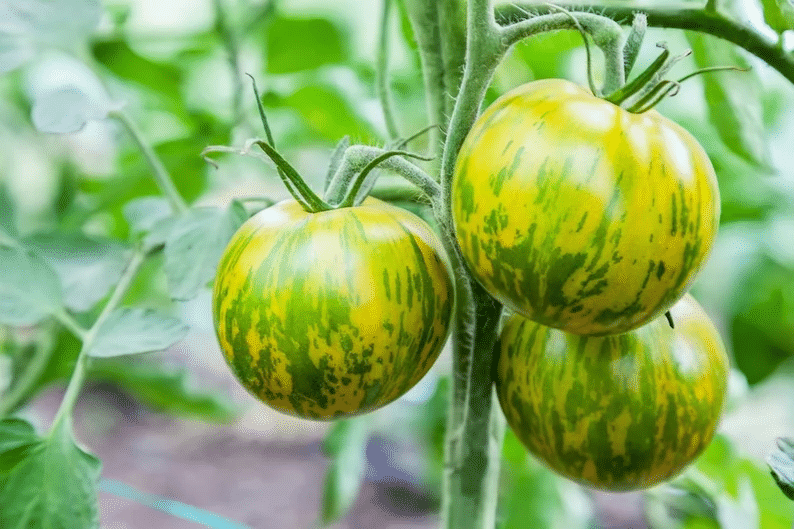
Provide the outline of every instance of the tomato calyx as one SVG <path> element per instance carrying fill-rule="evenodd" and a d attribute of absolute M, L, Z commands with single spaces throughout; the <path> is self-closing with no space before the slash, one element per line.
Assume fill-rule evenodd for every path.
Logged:
<path fill-rule="evenodd" d="M 378 154 L 373 154 L 365 165 L 358 171 L 354 168 L 345 166 L 350 146 L 350 136 L 345 136 L 337 145 L 331 157 L 325 181 L 325 197 L 323 198 L 313 191 L 300 174 L 276 149 L 273 137 L 255 80 L 249 73 L 251 79 L 260 119 L 267 139 L 256 138 L 248 139 L 242 149 L 224 146 L 208 146 L 201 153 L 205 160 L 217 168 L 218 164 L 206 155 L 212 152 L 231 152 L 273 162 L 283 183 L 296 202 L 308 213 L 315 213 L 359 205 L 369 193 L 372 182 L 365 189 L 364 185 L 371 171 L 390 158 L 397 156 L 428 161 L 433 159 L 403 150 L 408 143 L 436 126 L 432 125 L 407 138 L 395 141 L 391 150 L 375 149 Z M 408 171 L 409 175 L 403 174 L 409 181 L 418 179 L 430 188 L 429 177 L 416 167 L 416 171 Z M 250 150 L 255 146 L 259 147 L 265 156 Z"/>
<path fill-rule="evenodd" d="M 651 109 L 668 96 L 675 96 L 680 89 L 681 83 L 695 76 L 706 73 L 731 70 L 745 72 L 750 70 L 732 66 L 718 66 L 699 69 L 675 81 L 663 78 L 677 62 L 691 54 L 693 50 L 687 50 L 680 55 L 672 56 L 665 42 L 656 43 L 663 51 L 648 67 L 631 81 L 625 84 L 613 93 L 603 96 L 604 99 L 624 108 L 630 112 L 640 114 L 646 112 Z M 629 56 L 624 52 L 627 69 L 627 73 L 637 55 L 633 53 L 634 45 Z M 588 53 L 588 73 L 591 67 Z"/>

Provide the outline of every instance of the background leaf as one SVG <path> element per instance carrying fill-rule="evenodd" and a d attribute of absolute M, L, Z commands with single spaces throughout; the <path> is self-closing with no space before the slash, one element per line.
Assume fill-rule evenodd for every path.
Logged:
<path fill-rule="evenodd" d="M 170 292 L 175 299 L 184 300 L 193 298 L 214 276 L 217 265 L 222 253 L 232 236 L 248 215 L 239 203 L 234 203 L 227 208 L 192 208 L 176 220 L 170 230 L 165 249 L 165 272 L 168 279 Z"/>
<path fill-rule="evenodd" d="M 779 33 L 783 33 L 784 31 L 794 29 L 794 4 L 789 0 L 761 0 L 761 4 L 763 9 L 764 20 L 772 29 Z"/>
<path fill-rule="evenodd" d="M 318 68 L 323 65 L 341 62 L 347 57 L 347 44 L 344 32 L 328 19 L 320 18 L 293 18 L 279 17 L 269 25 L 267 33 L 267 71 L 272 74 L 283 74 Z"/>
<path fill-rule="evenodd" d="M 89 121 L 104 119 L 112 108 L 105 101 L 97 100 L 77 86 L 64 86 L 64 87 L 49 91 L 38 96 L 35 101 L 32 110 L 32 120 L 35 127 L 40 131 L 50 133 L 70 133 L 80 131 Z"/>
<path fill-rule="evenodd" d="M 233 419 L 237 411 L 228 398 L 219 391 L 200 386 L 191 379 L 191 374 L 187 369 L 136 357 L 125 357 L 121 358 L 96 361 L 92 363 L 89 373 L 90 380 L 112 383 L 145 405 L 159 412 L 198 418 L 218 422 L 227 422 Z"/>
<path fill-rule="evenodd" d="M 168 200 L 160 196 L 147 196 L 132 200 L 126 204 L 123 209 L 123 213 L 125 218 L 129 224 L 131 232 L 136 234 L 145 233 L 151 231 L 155 225 L 172 214 L 172 209 Z M 162 242 L 166 242 L 164 238 Z"/>
<path fill-rule="evenodd" d="M 14 418 L 8 418 L 0 421 L 0 453 L 9 451 L 25 445 L 34 443 L 38 438 L 32 425 L 23 420 Z"/>
<path fill-rule="evenodd" d="M 336 422 L 323 443 L 323 451 L 331 460 L 329 467 L 326 471 L 321 502 L 321 519 L 324 524 L 329 524 L 342 518 L 352 506 L 356 499 L 365 475 L 366 465 L 366 444 L 370 434 L 369 419 L 365 416 Z"/>
<path fill-rule="evenodd" d="M 4 236 L 15 236 L 17 232 L 15 220 L 15 205 L 11 196 L 9 196 L 7 188 L 3 183 L 0 183 L 0 237 Z"/>
<path fill-rule="evenodd" d="M 783 493 L 790 499 L 794 501 L 794 440 L 789 438 L 779 438 L 777 441 L 778 449 L 767 458 L 767 462 L 770 467 L 772 475 Z"/>
<path fill-rule="evenodd" d="M 28 451 L 23 459 L 10 471 L 0 494 L 0 526 L 6 529 L 52 528 L 65 529 L 90 529 L 99 527 L 99 517 L 97 505 L 96 484 L 100 472 L 101 464 L 97 458 L 81 450 L 75 444 L 67 421 L 63 421 L 47 438 L 42 440 Z"/>
<path fill-rule="evenodd" d="M 35 324 L 48 315 L 61 309 L 63 302 L 61 286 L 56 273 L 39 257 L 24 248 L 17 246 L 9 247 L 0 245 L 0 323 L 19 326 Z"/>
<path fill-rule="evenodd" d="M 110 290 L 118 281 L 126 265 L 126 248 L 117 242 L 107 239 L 86 236 L 79 233 L 41 233 L 24 238 L 23 244 L 40 256 L 56 271 L 62 284 L 64 303 L 69 309 L 79 312 L 85 312 L 93 307 L 108 294 Z"/>
<path fill-rule="evenodd" d="M 769 168 L 771 157 L 764 131 L 762 104 L 757 94 L 764 92 L 755 71 L 748 72 L 722 72 L 707 74 L 702 77 L 709 118 L 717 132 L 727 147 L 740 156 L 760 167 Z M 699 68 L 714 66 L 735 66 L 746 69 L 749 64 L 742 53 L 734 46 L 711 36 L 695 33 L 688 33 L 687 37 L 692 48 L 695 61 Z"/>
<path fill-rule="evenodd" d="M 95 341 L 87 352 L 90 357 L 109 357 L 160 351 L 164 350 L 183 339 L 189 330 L 188 326 L 178 319 L 165 316 L 150 310 L 123 308 L 113 311 L 99 328 Z"/>

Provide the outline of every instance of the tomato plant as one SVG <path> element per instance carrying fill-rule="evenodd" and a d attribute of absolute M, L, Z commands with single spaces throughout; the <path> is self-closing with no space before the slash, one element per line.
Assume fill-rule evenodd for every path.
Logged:
<path fill-rule="evenodd" d="M 447 340 L 455 293 L 442 246 L 434 232 L 415 215 L 370 197 L 359 206 L 308 213 L 294 199 L 278 203 L 250 218 L 236 233 L 222 256 L 214 286 L 213 309 L 219 341 L 230 367 L 245 387 L 261 400 L 278 410 L 305 418 L 332 419 L 372 411 L 402 396 L 428 372 Z"/>
<path fill-rule="evenodd" d="M 781 440 L 769 462 L 774 478 L 758 463 L 794 416 L 775 405 L 790 400 L 794 288 L 791 130 L 794 13 L 788 0 L 683 2 L 596 0 L 588 10 L 549 4 L 478 0 L 384 0 L 376 4 L 306 0 L 204 0 L 188 10 L 173 7 L 182 1 L 3 0 L 0 28 L 0 137 L 0 355 L 0 526 L 86 528 L 128 524 L 98 491 L 212 527 L 283 526 L 362 525 L 357 498 L 390 498 L 395 506 L 420 488 L 428 523 L 451 529 L 583 528 L 606 524 L 614 498 L 592 489 L 631 490 L 632 526 L 789 529 L 794 521 L 794 477 L 794 440 Z M 262 402 L 281 412 L 326 423 L 289 420 L 288 437 L 302 428 L 322 436 L 304 444 L 317 476 L 300 489 L 277 488 L 277 504 L 260 479 L 280 480 L 261 449 L 256 464 L 230 470 L 210 455 L 203 459 L 204 484 L 232 484 L 218 515 L 178 503 L 176 496 L 214 503 L 165 465 L 138 465 L 152 454 L 116 442 L 120 430 L 142 435 L 147 422 L 176 447 L 164 413 L 239 423 L 228 438 L 272 416 Z M 639 52 L 649 27 L 671 44 L 649 61 Z M 193 425 L 217 451 L 238 456 L 211 426 Z M 696 85 L 671 77 L 675 64 L 710 73 Z M 326 178 L 303 180 L 285 155 L 314 175 L 328 159 Z M 726 405 L 727 362 L 715 327 L 725 336 L 733 367 Z M 203 437 L 195 434 L 196 447 L 180 465 L 190 477 Z M 686 293 L 690 287 L 716 321 L 713 327 Z M 448 338 L 450 361 L 429 370 Z M 128 398 L 107 397 L 120 390 L 142 405 L 129 414 Z M 157 443 L 172 464 L 185 454 Z M 709 442 L 723 408 L 727 416 L 715 442 Z M 593 72 L 591 46 L 599 47 L 599 72 Z M 377 501 L 377 513 L 390 516 L 389 501 Z M 244 446 L 283 442 L 266 436 Z M 744 73 L 714 73 L 724 64 Z"/>
<path fill-rule="evenodd" d="M 653 110 L 634 114 L 568 81 L 557 79 L 531 82 L 508 92 L 491 105 L 475 123 L 461 149 L 452 186 L 452 206 L 457 238 L 474 276 L 499 300 L 534 321 L 574 333 L 592 335 L 621 333 L 637 327 L 666 311 L 691 285 L 714 243 L 719 222 L 720 203 L 716 177 L 710 159 L 690 133 Z"/>
<path fill-rule="evenodd" d="M 502 333 L 496 386 L 502 408 L 513 431 L 532 453 L 551 468 L 565 476 L 589 486 L 611 490 L 628 490 L 652 486 L 678 474 L 702 452 L 712 439 L 726 402 L 729 364 L 725 348 L 715 327 L 694 299 L 688 294 L 670 310 L 676 326 L 672 329 L 662 317 L 629 333 L 599 337 L 581 336 L 546 327 L 518 315 L 508 318 Z"/>

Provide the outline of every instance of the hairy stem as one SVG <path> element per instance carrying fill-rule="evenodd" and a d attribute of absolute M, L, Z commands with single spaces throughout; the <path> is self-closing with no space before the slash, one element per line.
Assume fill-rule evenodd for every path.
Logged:
<path fill-rule="evenodd" d="M 339 204 L 344 198 L 359 173 L 369 164 L 388 153 L 381 148 L 359 145 L 348 147 L 345 153 L 341 163 L 326 192 L 326 198 L 330 204 Z M 441 189 L 438 183 L 416 165 L 398 156 L 384 158 L 379 167 L 390 170 L 399 175 L 418 188 L 431 200 L 436 200 L 441 194 Z M 362 186 L 362 192 L 356 194 L 360 196 L 371 188 L 367 186 Z"/>
<path fill-rule="evenodd" d="M 140 251 L 136 251 L 128 263 L 124 272 L 104 307 L 92 326 L 83 336 L 83 343 L 72 374 L 62 401 L 57 412 L 50 431 L 55 431 L 64 420 L 69 420 L 78 396 L 85 380 L 88 357 L 87 352 L 92 346 L 102 325 L 113 310 L 118 306 L 145 259 L 146 255 Z"/>
<path fill-rule="evenodd" d="M 382 0 L 383 4 L 381 14 L 379 43 L 377 57 L 376 80 L 376 86 L 377 94 L 381 104 L 388 136 L 390 140 L 395 140 L 400 137 L 399 131 L 395 117 L 389 82 L 388 69 L 389 41 L 388 42 L 389 21 L 393 0 Z"/>
<path fill-rule="evenodd" d="M 496 502 L 494 480 L 498 472 L 500 457 L 493 453 L 491 424 L 492 402 L 492 371 L 493 351 L 500 307 L 471 277 L 466 269 L 453 231 L 451 209 L 451 183 L 455 161 L 466 135 L 477 118 L 482 100 L 498 63 L 508 48 L 502 42 L 489 0 L 470 0 L 467 9 L 467 30 L 466 63 L 460 89 L 452 114 L 443 153 L 441 171 L 443 198 L 435 210 L 442 232 L 442 239 L 453 263 L 457 284 L 457 298 L 454 331 L 452 393 L 445 451 L 446 461 L 443 485 L 442 527 L 446 529 L 476 529 L 494 526 Z"/>
<path fill-rule="evenodd" d="M 624 40 L 623 33 L 620 25 L 608 18 L 591 13 L 573 12 L 569 14 L 556 12 L 559 8 L 554 7 L 539 6 L 532 9 L 536 12 L 541 11 L 545 8 L 547 12 L 534 16 L 519 7 L 515 8 L 527 18 L 502 26 L 501 33 L 504 45 L 509 47 L 523 39 L 539 33 L 563 29 L 577 29 L 577 23 L 592 37 L 595 44 L 602 50 L 605 60 L 605 76 L 603 90 L 607 94 L 618 89 L 625 81 L 625 76 L 623 52 Z M 514 16 L 508 20 L 516 20 Z"/>
<path fill-rule="evenodd" d="M 445 104 L 447 95 L 439 16 L 436 0 L 405 0 L 414 33 L 419 49 L 421 60 L 427 110 L 430 123 L 438 125 L 436 129 L 430 130 L 430 138 L 431 152 L 435 155 L 441 152 L 441 147 L 444 142 L 447 119 L 445 111 Z"/>
<path fill-rule="evenodd" d="M 652 27 L 690 30 L 713 35 L 730 42 L 755 55 L 780 72 L 785 78 L 794 84 L 794 54 L 788 53 L 779 47 L 778 40 L 761 34 L 749 26 L 731 19 L 715 10 L 685 6 L 644 6 L 640 8 L 616 5 L 602 6 L 594 4 L 574 4 L 581 8 L 591 7 L 603 15 L 629 25 L 635 12 L 641 11 L 647 15 L 647 24 Z M 496 9 L 497 20 L 504 23 L 529 16 L 520 5 L 503 5 Z M 546 6 L 532 6 L 533 10 L 550 11 Z M 554 2 L 565 6 L 574 5 L 567 2 Z"/>
<path fill-rule="evenodd" d="M 444 66 L 445 86 L 444 113 L 448 120 L 452 112 L 462 79 L 465 63 L 466 37 L 466 15 L 465 2 L 461 0 L 441 0 L 438 4 L 439 19 L 441 30 L 441 37 Z M 438 124 L 446 131 L 446 121 Z"/>
<path fill-rule="evenodd" d="M 175 212 L 183 212 L 189 208 L 175 186 L 172 179 L 161 160 L 152 147 L 144 137 L 137 125 L 125 111 L 121 110 L 110 112 L 109 116 L 120 122 L 125 128 L 141 151 L 144 157 L 149 165 L 156 182 L 162 193 L 166 196 Z"/>

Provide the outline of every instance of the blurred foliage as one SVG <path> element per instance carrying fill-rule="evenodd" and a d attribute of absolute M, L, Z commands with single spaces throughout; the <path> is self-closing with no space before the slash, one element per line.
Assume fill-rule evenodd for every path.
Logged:
<path fill-rule="evenodd" d="M 221 156 L 217 172 L 198 155 L 206 145 L 237 144 L 262 133 L 245 71 L 258 80 L 278 146 L 306 174 L 322 175 L 334 145 L 346 134 L 359 143 L 384 144 L 385 129 L 374 89 L 374 28 L 378 5 L 305 1 L 295 8 L 291 2 L 224 0 L 228 27 L 216 20 L 192 26 L 176 19 L 142 29 L 135 0 L 115 0 L 105 7 L 93 0 L 9 1 L 9 17 L 0 21 L 0 135 L 5 143 L 0 162 L 0 412 L 18 411 L 44 388 L 67 381 L 80 349 L 80 340 L 49 314 L 69 309 L 80 326 L 93 322 L 137 245 L 166 248 L 147 262 L 124 298 L 125 309 L 111 320 L 97 357 L 161 349 L 185 334 L 185 326 L 176 319 L 182 301 L 207 290 L 219 249 L 249 213 L 233 198 L 282 196 L 281 186 L 271 166 L 241 165 Z M 717 321 L 737 367 L 752 386 L 760 386 L 794 355 L 794 122 L 794 88 L 755 58 L 715 38 L 675 31 L 653 32 L 647 39 L 669 40 L 672 48 L 693 47 L 694 60 L 677 68 L 722 65 L 752 66 L 751 72 L 710 74 L 692 81 L 659 109 L 690 130 L 706 148 L 717 171 L 722 195 L 721 241 L 694 292 Z M 794 510 L 767 472 L 732 439 L 720 435 L 694 467 L 671 484 L 652 489 L 645 497 L 646 521 L 651 528 L 791 528 Z M 365 447 L 376 435 L 420 448 L 419 470 L 406 471 L 437 504 L 442 472 L 448 381 L 443 377 L 416 402 L 400 402 L 372 415 L 336 424 L 324 446 L 330 461 L 320 519 L 327 522 L 345 517 L 371 467 Z M 532 460 L 510 432 L 505 441 L 498 527 L 586 528 L 598 523 L 592 496 Z M 204 388 L 177 358 L 157 354 L 141 357 L 100 358 L 90 365 L 89 380 L 109 383 L 158 411 L 216 421 L 231 421 L 236 411 L 225 395 Z M 80 505 L 81 488 L 98 470 L 98 464 L 65 434 L 41 440 L 23 420 L 7 419 L 0 423 L 0 492 L 9 480 L 24 481 L 27 469 L 44 469 L 64 500 Z M 498 69 L 485 103 L 514 86 L 533 79 L 563 77 L 584 81 L 581 37 L 574 31 L 534 37 L 516 46 Z M 401 131 L 414 131 L 427 124 L 416 46 L 403 6 L 392 34 L 391 74 Z M 122 106 L 145 133 L 187 202 L 198 207 L 177 213 L 161 198 L 149 166 L 121 125 L 103 117 Z M 727 11 L 748 10 L 779 34 L 794 28 L 794 10 L 789 0 L 766 0 L 740 7 L 738 0 L 717 2 Z M 783 449 L 772 460 L 775 478 L 791 483 L 791 452 Z M 390 197 L 386 185 L 376 193 L 426 217 L 429 208 L 401 195 Z M 160 332 L 155 343 L 136 342 L 137 329 L 154 321 Z M 23 497 L 8 500 L 2 516 L 18 516 Z M 34 129 L 59 130 L 87 123 L 79 132 L 50 136 Z M 75 70 L 67 88 L 53 62 Z M 66 467 L 79 469 L 79 484 L 63 478 Z M 781 425 L 794 438 L 794 424 Z M 229 53 L 237 53 L 237 73 Z"/>

